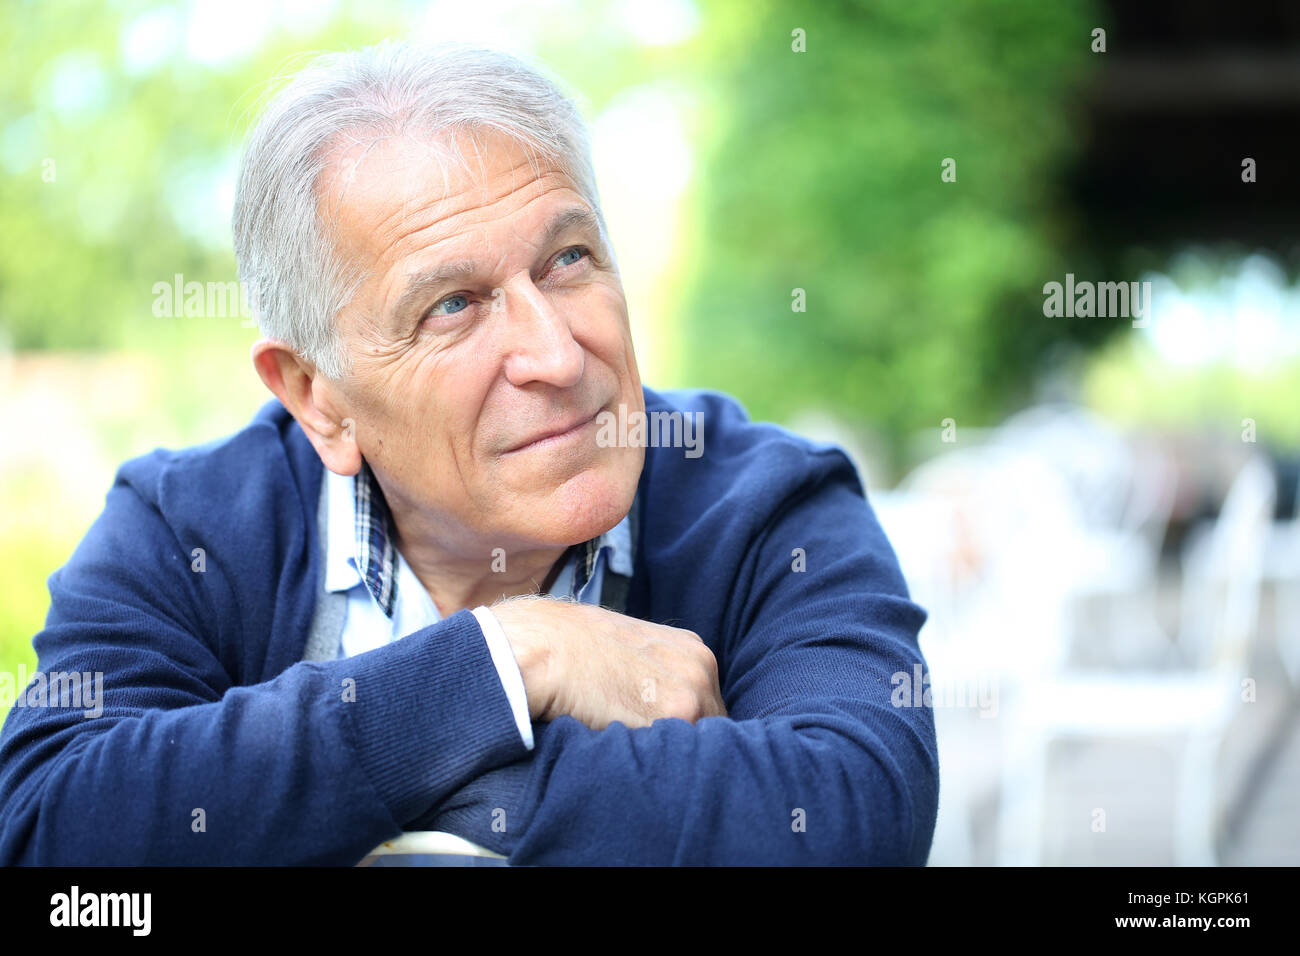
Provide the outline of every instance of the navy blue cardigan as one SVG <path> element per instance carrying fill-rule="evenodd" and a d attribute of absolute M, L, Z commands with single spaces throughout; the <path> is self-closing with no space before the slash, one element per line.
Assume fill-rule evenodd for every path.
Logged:
<path fill-rule="evenodd" d="M 513 864 L 925 863 L 939 800 L 937 751 L 932 710 L 891 705 L 891 677 L 924 664 L 916 638 L 926 613 L 910 601 L 894 555 L 843 451 L 751 420 L 735 400 L 712 391 L 658 392 L 646 388 L 646 411 L 703 412 L 704 455 L 689 459 L 681 448 L 648 448 L 639 493 L 641 531 L 626 613 L 696 631 L 716 654 L 728 717 L 592 730 L 569 716 L 535 726 L 535 751 L 525 751 L 476 618 L 466 609 L 380 649 L 327 663 L 302 661 L 318 591 L 320 550 L 316 511 L 324 468 L 302 432 L 278 401 L 269 402 L 245 429 L 226 439 L 181 451 L 158 450 L 123 464 L 99 516 L 66 565 L 51 576 L 47 626 L 33 639 L 41 671 L 103 672 L 103 715 L 57 706 L 12 708 L 0 738 L 0 864 L 351 864 L 404 829 L 448 829 L 507 854 Z"/>

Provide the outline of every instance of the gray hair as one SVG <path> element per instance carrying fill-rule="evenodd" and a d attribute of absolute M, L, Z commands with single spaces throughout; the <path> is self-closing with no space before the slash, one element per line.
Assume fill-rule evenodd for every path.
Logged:
<path fill-rule="evenodd" d="M 322 216 L 318 201 L 319 178 L 342 137 L 387 137 L 412 131 L 431 134 L 488 131 L 504 133 L 525 148 L 534 167 L 539 153 L 570 178 L 605 228 L 592 168 L 587 130 L 575 103 L 542 71 L 502 52 L 456 43 L 428 45 L 386 41 L 363 50 L 319 55 L 272 98 L 249 137 L 239 170 L 232 221 L 235 256 L 262 334 L 283 341 L 328 377 L 338 380 L 351 368 L 334 321 L 340 310 L 353 299 L 367 274 L 337 253 L 335 225 Z"/>

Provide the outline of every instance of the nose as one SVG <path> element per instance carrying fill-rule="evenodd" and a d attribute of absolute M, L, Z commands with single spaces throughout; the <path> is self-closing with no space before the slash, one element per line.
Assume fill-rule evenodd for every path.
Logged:
<path fill-rule="evenodd" d="M 525 272 L 503 287 L 505 318 L 504 327 L 507 338 L 505 373 L 511 384 L 521 387 L 533 381 L 541 381 L 559 388 L 571 387 L 582 380 L 586 352 L 573 336 L 567 319 L 555 306 L 549 297 L 536 286 L 529 274 Z"/>

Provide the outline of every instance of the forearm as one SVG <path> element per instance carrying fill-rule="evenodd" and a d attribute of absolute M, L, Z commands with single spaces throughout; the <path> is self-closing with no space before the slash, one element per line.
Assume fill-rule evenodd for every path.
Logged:
<path fill-rule="evenodd" d="M 486 774 L 458 793 L 428 827 L 448 830 L 508 854 L 513 864 L 855 864 L 918 865 L 926 862 L 937 811 L 938 772 L 930 712 L 846 701 L 818 701 L 815 713 L 774 713 L 745 720 L 711 717 L 693 725 L 681 720 L 661 720 L 648 727 L 630 729 L 618 723 L 596 732 L 567 717 L 537 727 L 533 758 Z"/>
<path fill-rule="evenodd" d="M 526 753 L 477 623 L 468 611 L 386 647 L 337 662 L 297 664 L 264 684 L 231 688 L 218 700 L 164 709 L 127 706 L 126 671 L 107 673 L 104 715 L 90 720 L 52 709 L 14 709 L 5 727 L 0 753 L 0 862 L 50 864 L 350 864 L 459 786 Z"/>

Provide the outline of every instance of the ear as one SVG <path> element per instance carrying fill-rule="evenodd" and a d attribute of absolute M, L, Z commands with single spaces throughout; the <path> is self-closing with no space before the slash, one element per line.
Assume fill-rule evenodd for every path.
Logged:
<path fill-rule="evenodd" d="M 289 346 L 278 340 L 263 338 L 254 344 L 251 351 L 252 361 L 263 382 L 295 418 L 327 468 L 341 475 L 354 475 L 361 469 L 362 457 L 356 442 L 354 422 L 329 397 L 337 393 L 337 389 L 311 362 L 295 353 Z"/>

